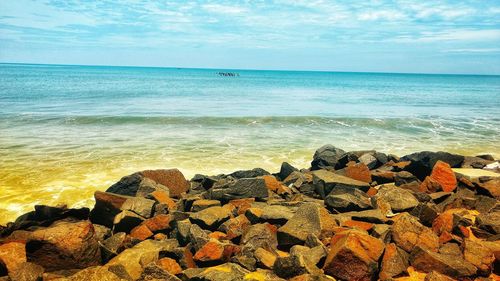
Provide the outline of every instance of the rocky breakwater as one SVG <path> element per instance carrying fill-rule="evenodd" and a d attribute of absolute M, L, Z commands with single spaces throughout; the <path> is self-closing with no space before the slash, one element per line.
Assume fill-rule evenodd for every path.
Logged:
<path fill-rule="evenodd" d="M 468 157 L 442 152 L 420 152 L 400 157 L 373 151 L 353 151 L 349 152 L 327 145 L 317 150 L 310 168 L 300 170 L 284 162 L 279 172 L 274 175 L 260 168 L 215 176 L 197 175 L 189 181 L 176 169 L 143 171 L 124 177 L 104 192 L 96 191 L 94 208 L 69 209 L 63 206 L 35 206 L 35 210 L 22 216 L 0 229 L 0 280 L 310 280 L 498 280 L 500 249 L 500 176 L 497 162 L 490 156 Z"/>

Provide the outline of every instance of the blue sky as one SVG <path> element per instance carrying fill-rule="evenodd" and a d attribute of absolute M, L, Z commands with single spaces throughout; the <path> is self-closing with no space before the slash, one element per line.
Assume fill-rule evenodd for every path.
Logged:
<path fill-rule="evenodd" d="M 192 67 L 312 70 L 449 73 L 500 74 L 500 1 L 413 1 L 409 0 L 341 1 L 297 0 L 291 1 L 90 1 L 57 0 L 53 1 L 0 0 L 0 62 L 75 64 L 126 65 Z"/>

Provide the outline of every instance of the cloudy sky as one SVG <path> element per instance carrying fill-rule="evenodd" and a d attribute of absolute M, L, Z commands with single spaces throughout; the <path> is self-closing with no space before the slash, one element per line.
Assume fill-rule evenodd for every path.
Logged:
<path fill-rule="evenodd" d="M 424 1 L 416 0 L 332 1 L 310 0 L 270 1 L 143 1 L 139 0 L 115 1 L 84 1 L 56 0 L 52 1 L 0 0 L 0 62 L 52 63 L 61 64 L 124 65 L 225 68 L 400 72 L 500 74 L 500 0 L 468 1 Z"/>

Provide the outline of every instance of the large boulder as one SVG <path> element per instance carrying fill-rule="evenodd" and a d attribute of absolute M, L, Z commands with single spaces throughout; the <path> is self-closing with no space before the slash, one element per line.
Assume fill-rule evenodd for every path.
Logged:
<path fill-rule="evenodd" d="M 341 157 L 345 154 L 345 151 L 339 148 L 337 148 L 331 145 L 325 145 L 315 151 L 313 158 L 313 160 L 311 163 L 311 170 L 317 170 L 329 167 L 333 169 Z"/>
<path fill-rule="evenodd" d="M 306 203 L 298 208 L 294 216 L 284 225 L 278 229 L 278 240 L 280 245 L 285 247 L 297 244 L 303 244 L 310 233 L 320 236 L 325 235 L 335 227 L 336 223 L 327 210 L 315 203 Z"/>
<path fill-rule="evenodd" d="M 280 171 L 277 175 L 278 178 L 282 181 L 286 179 L 290 174 L 294 172 L 299 171 L 298 169 L 294 167 L 290 164 L 286 162 L 284 162 L 281 164 Z"/>
<path fill-rule="evenodd" d="M 408 262 L 409 255 L 405 251 L 398 247 L 393 243 L 389 243 L 385 248 L 385 249 L 381 264 L 381 270 L 379 276 L 381 280 L 389 280 L 394 277 L 396 277 L 406 272 L 409 265 L 409 260 Z"/>
<path fill-rule="evenodd" d="M 235 199 L 249 198 L 253 198 L 263 200 L 269 196 L 268 189 L 266 185 L 265 180 L 261 178 L 242 178 L 223 186 L 219 187 L 215 187 L 209 190 L 207 196 L 210 199 L 218 200 L 226 202 Z"/>
<path fill-rule="evenodd" d="M 426 176 L 430 175 L 433 167 L 439 160 L 448 164 L 453 168 L 459 168 L 464 160 L 464 156 L 449 153 L 445 152 L 436 152 L 424 151 L 411 154 L 404 156 L 399 160 L 404 161 L 412 161 L 409 165 L 404 168 L 416 176 L 421 180 L 424 180 Z"/>
<path fill-rule="evenodd" d="M 141 191 L 139 195 L 147 194 L 147 189 L 151 192 L 158 190 L 165 190 L 165 186 L 168 190 L 171 197 L 178 197 L 189 189 L 190 184 L 185 178 L 183 174 L 177 169 L 159 169 L 157 170 L 146 170 L 124 177 L 119 181 L 108 188 L 106 192 L 130 196 L 134 196 L 138 195 L 138 191 Z"/>
<path fill-rule="evenodd" d="M 323 269 L 325 273 L 339 279 L 346 280 L 373 280 L 378 270 L 378 261 L 384 250 L 384 243 L 380 240 L 360 231 L 354 230 L 340 232 L 332 238 L 329 252 L 324 265 Z"/>
<path fill-rule="evenodd" d="M 366 191 L 371 187 L 368 183 L 349 178 L 350 177 L 343 176 L 327 170 L 318 170 L 313 172 L 313 183 L 315 187 L 317 193 L 324 199 L 334 188 L 341 187 L 348 187 L 361 189 L 362 191 Z"/>
<path fill-rule="evenodd" d="M 445 192 L 450 192 L 456 189 L 457 185 L 457 182 L 455 174 L 451 168 L 449 164 L 442 161 L 437 161 L 433 168 L 431 173 L 430 178 L 438 183 L 441 187 L 441 189 Z"/>
<path fill-rule="evenodd" d="M 255 168 L 251 170 L 242 170 L 231 173 L 229 176 L 236 179 L 249 178 L 254 178 L 266 175 L 270 175 L 270 173 L 265 170 L 261 168 Z"/>
<path fill-rule="evenodd" d="M 59 221 L 46 228 L 40 229 L 33 231 L 26 245 L 27 255 L 28 261 L 35 263 L 44 267 L 47 271 L 51 271 L 78 268 L 85 268 L 90 266 L 99 265 L 101 257 L 100 252 L 100 247 L 92 224 L 88 221 L 71 222 L 63 221 Z"/>
<path fill-rule="evenodd" d="M 21 266 L 21 265 L 27 261 L 25 246 L 25 244 L 20 242 L 8 242 L 0 245 L 0 268 L 2 264 L 6 267 L 7 272 L 11 275 L 17 271 Z"/>

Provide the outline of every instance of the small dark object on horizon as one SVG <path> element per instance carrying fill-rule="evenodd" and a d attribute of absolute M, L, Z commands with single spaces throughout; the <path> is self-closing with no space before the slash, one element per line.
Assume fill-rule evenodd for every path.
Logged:
<path fill-rule="evenodd" d="M 218 72 L 216 73 L 220 76 L 229 77 L 238 77 L 240 76 L 239 73 L 231 72 Z"/>

